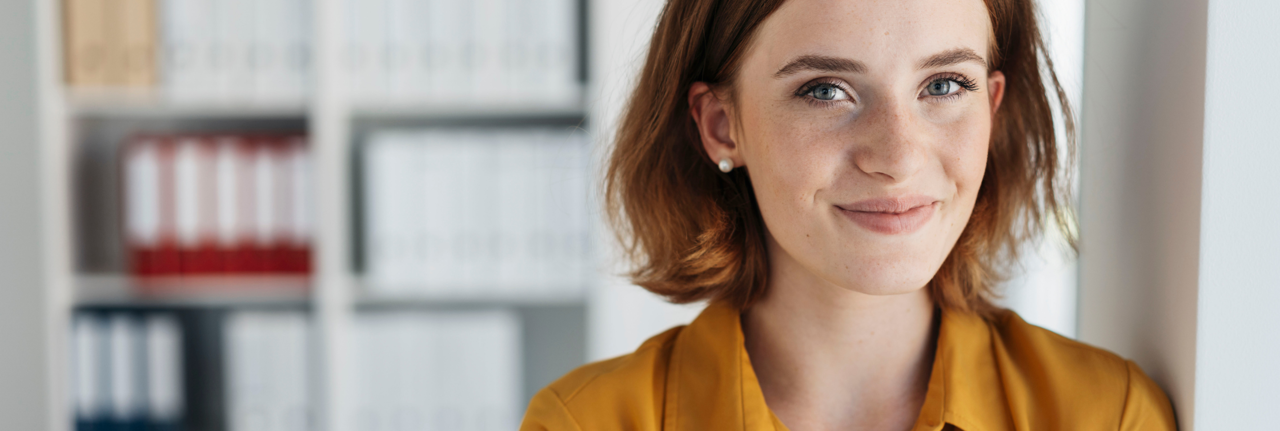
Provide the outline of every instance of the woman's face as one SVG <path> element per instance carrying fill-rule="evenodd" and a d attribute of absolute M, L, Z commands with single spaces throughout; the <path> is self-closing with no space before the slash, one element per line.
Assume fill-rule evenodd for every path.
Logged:
<path fill-rule="evenodd" d="M 795 274 L 867 294 L 896 294 L 920 289 L 933 277 L 956 242 L 972 212 L 985 167 L 993 116 L 1003 91 L 1004 77 L 986 67 L 991 28 L 983 0 L 788 0 L 761 25 L 735 79 L 733 99 L 697 101 L 705 86 L 695 86 L 690 96 L 707 151 L 714 161 L 727 157 L 747 169 L 767 230 L 772 269 L 776 275 Z"/>

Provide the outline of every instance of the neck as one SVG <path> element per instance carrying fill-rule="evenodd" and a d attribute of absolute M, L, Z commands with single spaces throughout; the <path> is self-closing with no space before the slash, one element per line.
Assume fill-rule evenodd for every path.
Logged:
<path fill-rule="evenodd" d="M 774 264 L 767 295 L 743 314 L 742 321 L 747 350 L 767 403 L 777 416 L 793 431 L 832 429 L 906 430 L 912 426 L 924 401 L 932 366 L 936 338 L 934 308 L 925 288 L 894 295 L 868 295 L 818 279 L 803 269 Z"/>

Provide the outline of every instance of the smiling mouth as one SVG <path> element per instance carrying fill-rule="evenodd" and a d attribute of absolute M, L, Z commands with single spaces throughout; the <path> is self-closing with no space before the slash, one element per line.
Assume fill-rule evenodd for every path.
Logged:
<path fill-rule="evenodd" d="M 939 205 L 939 201 L 925 196 L 908 196 L 897 198 L 872 199 L 845 205 L 835 205 L 841 213 L 861 227 L 870 231 L 887 235 L 909 234 L 918 230 L 932 218 Z"/>

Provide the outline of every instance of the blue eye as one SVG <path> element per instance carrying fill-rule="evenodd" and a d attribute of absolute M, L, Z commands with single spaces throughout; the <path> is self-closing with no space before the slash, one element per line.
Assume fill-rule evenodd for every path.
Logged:
<path fill-rule="evenodd" d="M 818 100 L 825 101 L 832 101 L 849 99 L 846 92 L 837 86 L 832 84 L 817 84 L 808 91 L 808 94 Z"/>
<path fill-rule="evenodd" d="M 925 90 L 928 95 L 933 96 L 945 96 L 953 94 L 961 89 L 963 87 L 954 80 L 949 78 L 944 79 L 938 79 L 933 81 L 928 84 Z"/>
<path fill-rule="evenodd" d="M 933 77 L 928 81 L 918 97 L 924 98 L 927 97 L 946 97 L 956 95 L 963 90 L 970 91 L 978 91 L 977 83 L 971 79 L 959 74 L 947 74 Z"/>

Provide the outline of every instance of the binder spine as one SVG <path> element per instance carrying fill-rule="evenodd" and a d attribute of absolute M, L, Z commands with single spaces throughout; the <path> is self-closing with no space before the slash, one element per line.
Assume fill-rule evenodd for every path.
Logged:
<path fill-rule="evenodd" d="M 180 135 L 139 135 L 123 147 L 121 154 L 124 233 L 130 271 L 147 289 L 165 289 L 172 284 L 151 281 L 179 281 L 184 277 L 271 275 L 307 276 L 311 270 L 312 216 L 311 163 L 305 135 L 184 134 Z"/>
<path fill-rule="evenodd" d="M 72 384 L 74 425 L 77 431 L 101 431 L 106 429 L 107 388 L 106 357 L 107 338 L 105 324 L 101 317 L 95 314 L 81 312 L 75 315 L 72 326 L 72 345 L 70 349 L 72 361 Z"/>
<path fill-rule="evenodd" d="M 155 0 L 116 0 L 114 5 L 118 15 L 118 27 L 112 31 L 120 40 L 118 44 L 120 79 L 112 84 L 126 87 L 145 88 L 152 87 L 156 81 L 156 60 L 157 30 L 156 7 Z"/>
<path fill-rule="evenodd" d="M 289 203 L 291 215 L 289 225 L 286 272 L 305 275 L 311 272 L 311 252 L 313 221 L 312 188 L 313 181 L 310 152 L 305 138 L 300 136 L 288 137 L 288 153 L 287 160 L 291 186 Z"/>
<path fill-rule="evenodd" d="M 462 129 L 390 130 L 373 133 L 364 148 L 363 166 L 367 214 L 364 220 L 369 287 L 376 292 L 433 296 L 480 298 L 511 294 L 546 295 L 576 295 L 582 290 L 591 259 L 588 234 L 587 143 L 580 134 L 534 128 L 499 131 Z"/>
<path fill-rule="evenodd" d="M 255 251 L 255 237 L 257 229 L 257 201 L 255 197 L 256 181 L 255 157 L 257 153 L 255 145 L 247 136 L 234 136 L 231 142 L 236 149 L 237 161 L 235 188 L 236 214 L 234 223 L 230 227 L 234 245 L 228 259 L 227 271 L 231 273 L 245 274 L 253 272 L 257 266 L 255 261 L 258 257 Z"/>
<path fill-rule="evenodd" d="M 107 84 L 106 66 L 108 51 L 108 44 L 105 14 L 107 7 L 107 0 L 67 0 L 64 2 L 63 27 L 65 77 L 66 84 L 75 87 L 101 87 Z"/>
<path fill-rule="evenodd" d="M 131 272 L 138 276 L 152 276 L 160 273 L 158 255 L 160 248 L 160 145 L 154 138 L 138 138 L 126 146 L 124 150 L 122 193 L 124 200 L 125 238 Z"/>
<path fill-rule="evenodd" d="M 311 370 L 312 332 L 309 320 L 304 313 L 294 312 L 240 311 L 229 314 L 225 323 L 227 410 L 229 431 L 255 431 L 259 430 L 304 431 L 314 428 L 310 381 Z"/>
<path fill-rule="evenodd" d="M 399 429 L 506 430 L 517 428 L 520 410 L 520 327 L 518 317 L 508 311 L 477 311 L 473 312 L 435 312 L 431 313 L 379 312 L 357 316 L 354 322 L 350 371 L 353 383 L 348 429 L 371 430 Z"/>
<path fill-rule="evenodd" d="M 214 154 L 206 136 L 193 135 L 175 139 L 176 220 L 181 260 L 181 272 L 185 275 L 209 275 L 219 273 L 222 265 L 216 243 L 215 208 L 216 200 L 215 167 Z"/>
<path fill-rule="evenodd" d="M 144 406 L 145 363 L 140 359 L 145 347 L 137 320 L 131 314 L 115 313 L 108 320 L 109 355 L 106 361 L 109 365 L 109 412 L 107 421 L 113 430 L 126 431 L 144 431 L 146 422 Z"/>
<path fill-rule="evenodd" d="M 178 431 L 181 427 L 185 409 L 183 377 L 182 334 L 180 324 L 176 316 L 165 314 L 154 314 L 146 317 L 145 338 L 146 342 L 147 422 L 146 430 L 151 431 Z"/>
<path fill-rule="evenodd" d="M 172 140 L 167 138 L 157 139 L 155 146 L 157 157 L 158 174 L 156 178 L 158 183 L 155 188 L 158 192 L 158 222 L 157 249 L 153 260 L 154 264 L 152 276 L 175 276 L 181 274 L 181 258 L 179 252 L 177 233 L 176 194 L 175 150 Z"/>

